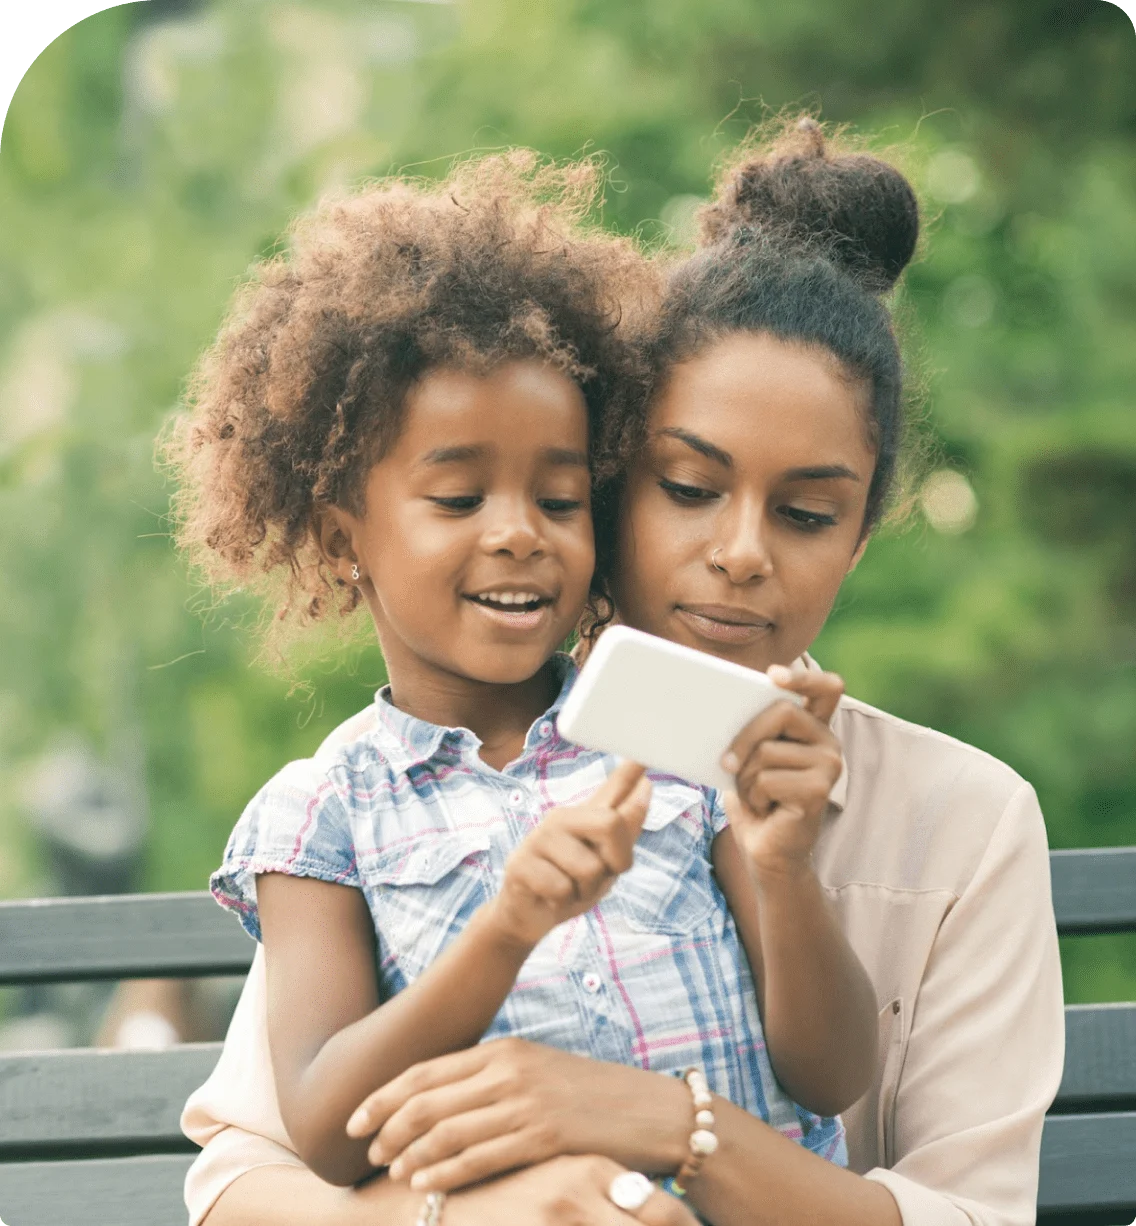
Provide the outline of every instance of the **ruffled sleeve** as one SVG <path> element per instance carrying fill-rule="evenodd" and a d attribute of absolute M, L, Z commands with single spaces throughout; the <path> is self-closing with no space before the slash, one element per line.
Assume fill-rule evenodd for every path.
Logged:
<path fill-rule="evenodd" d="M 246 808 L 231 835 L 220 868 L 211 876 L 210 889 L 220 905 L 236 913 L 246 931 L 257 941 L 262 939 L 256 901 L 256 874 L 278 872 L 356 887 L 360 885 L 354 852 L 354 839 L 347 809 L 327 770 L 311 759 L 290 763 L 262 788 Z"/>

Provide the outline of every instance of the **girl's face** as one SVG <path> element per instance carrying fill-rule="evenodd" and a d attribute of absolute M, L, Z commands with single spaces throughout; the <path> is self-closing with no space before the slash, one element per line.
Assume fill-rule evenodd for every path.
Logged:
<path fill-rule="evenodd" d="M 808 648 L 824 623 L 842 582 L 864 549 L 861 532 L 875 456 L 864 435 L 865 387 L 848 377 L 828 352 L 757 333 L 737 333 L 713 343 L 693 358 L 674 367 L 649 412 L 647 448 L 629 472 L 622 509 L 614 596 L 624 623 L 762 671 L 772 663 L 789 664 Z"/>
<path fill-rule="evenodd" d="M 410 391 L 398 440 L 367 476 L 363 517 L 332 509 L 323 544 L 341 578 L 350 583 L 353 560 L 362 574 L 358 582 L 371 610 L 395 690 L 432 682 L 447 686 L 458 679 L 509 685 L 533 678 L 573 628 L 585 604 L 594 567 L 586 403 L 573 381 L 536 361 L 511 361 L 482 376 L 446 369 L 432 370 Z"/>

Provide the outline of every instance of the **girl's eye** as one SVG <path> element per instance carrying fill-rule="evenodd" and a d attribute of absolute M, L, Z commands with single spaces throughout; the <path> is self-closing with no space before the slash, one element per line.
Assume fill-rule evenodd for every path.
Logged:
<path fill-rule="evenodd" d="M 658 485 L 676 502 L 688 504 L 713 500 L 720 496 L 715 492 L 704 488 L 680 483 L 661 478 Z"/>
<path fill-rule="evenodd" d="M 815 531 L 825 527 L 834 526 L 837 522 L 836 516 L 792 506 L 781 507 L 781 512 L 794 526 L 806 531 Z"/>
<path fill-rule="evenodd" d="M 548 514 L 555 517 L 567 517 L 579 510 L 583 504 L 581 500 L 563 499 L 540 499 L 537 504 Z"/>
<path fill-rule="evenodd" d="M 465 496 L 441 497 L 432 497 L 428 500 L 445 510 L 457 513 L 467 512 L 477 509 L 481 504 L 484 498 L 480 495 L 467 495 Z"/>

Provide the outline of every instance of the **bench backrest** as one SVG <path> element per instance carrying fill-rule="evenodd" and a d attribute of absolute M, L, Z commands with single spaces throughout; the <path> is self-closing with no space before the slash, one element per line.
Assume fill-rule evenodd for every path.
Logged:
<path fill-rule="evenodd" d="M 81 1049 L 0 1056 L 0 1220 L 20 1226 L 185 1226 L 180 1185 L 193 1153 L 177 1124 L 183 1103 L 214 1065 L 220 1045 L 194 1044 L 159 1052 L 125 1052 Z M 0 986 L 82 980 L 239 974 L 247 971 L 255 946 L 205 893 L 0 902 Z M 1130 1223 L 1136 1215 L 1136 1004 L 1068 1006 L 1066 1071 L 1043 1137 L 1039 1218 L 1049 1224 Z M 1062 935 L 1136 932 L 1136 848 L 1053 852 L 1051 858 L 1055 908 Z"/>

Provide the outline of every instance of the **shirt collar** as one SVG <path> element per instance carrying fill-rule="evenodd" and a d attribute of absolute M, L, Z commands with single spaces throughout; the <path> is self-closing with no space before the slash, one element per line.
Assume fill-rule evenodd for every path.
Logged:
<path fill-rule="evenodd" d="M 847 800 L 848 776 L 848 765 L 842 742 L 840 743 L 841 757 L 841 771 L 829 794 L 829 803 L 840 812 L 844 810 Z M 791 668 L 814 672 L 823 671 L 820 666 L 806 651 L 793 664 Z M 836 726 L 840 716 L 841 708 L 839 703 L 828 725 L 840 741 Z"/>
<path fill-rule="evenodd" d="M 387 762 L 396 771 L 405 772 L 416 766 L 425 765 L 438 756 L 448 741 L 459 756 L 468 749 L 476 754 L 481 745 L 480 739 L 468 728 L 435 725 L 407 713 L 391 704 L 389 683 L 376 693 L 374 704 L 377 718 L 376 738 Z M 561 686 L 552 705 L 531 725 L 525 740 L 525 751 L 550 735 L 555 727 L 555 720 L 577 675 L 576 666 L 568 655 L 557 653 L 552 659 L 552 665 Z"/>

